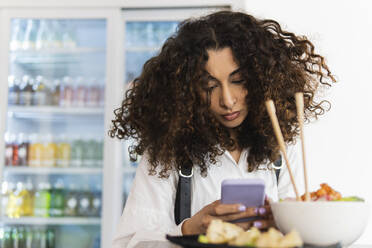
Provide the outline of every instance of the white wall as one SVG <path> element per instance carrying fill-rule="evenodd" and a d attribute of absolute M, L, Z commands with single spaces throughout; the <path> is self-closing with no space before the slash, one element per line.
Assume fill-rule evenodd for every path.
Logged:
<path fill-rule="evenodd" d="M 248 13 L 261 18 L 271 18 L 278 21 L 287 29 L 296 33 L 305 35 L 312 40 L 316 47 L 316 51 L 325 56 L 330 69 L 338 77 L 338 83 L 326 93 L 326 97 L 331 101 L 332 105 L 331 111 L 314 123 L 307 125 L 305 130 L 310 184 L 312 190 L 316 189 L 321 182 L 326 182 L 344 195 L 358 195 L 372 203 L 372 101 L 370 95 L 372 91 L 372 82 L 371 78 L 372 66 L 372 1 L 364 0 L 327 0 L 298 1 L 282 0 L 247 0 L 245 8 Z M 357 243 L 362 244 L 372 244 L 372 218 L 370 218 L 369 225 Z"/>

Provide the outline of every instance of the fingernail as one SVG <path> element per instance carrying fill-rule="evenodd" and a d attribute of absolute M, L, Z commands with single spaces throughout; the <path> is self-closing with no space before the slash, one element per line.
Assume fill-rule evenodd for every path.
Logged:
<path fill-rule="evenodd" d="M 258 221 L 255 221 L 253 224 L 253 226 L 257 228 L 261 228 L 262 227 L 262 223 Z"/>
<path fill-rule="evenodd" d="M 254 214 L 257 215 L 259 214 L 259 208 L 257 206 L 254 210 Z"/>
<path fill-rule="evenodd" d="M 246 206 L 244 205 L 240 205 L 239 207 L 239 211 L 243 212 L 244 211 L 246 210 Z"/>
<path fill-rule="evenodd" d="M 267 210 L 263 207 L 262 207 L 258 209 L 260 215 L 265 215 L 266 211 Z"/>

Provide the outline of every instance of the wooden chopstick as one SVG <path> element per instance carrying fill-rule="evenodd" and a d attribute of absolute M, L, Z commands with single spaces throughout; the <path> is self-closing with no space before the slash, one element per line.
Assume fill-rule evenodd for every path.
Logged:
<path fill-rule="evenodd" d="M 298 193 L 294 178 L 292 172 L 289 162 L 287 154 L 284 140 L 280 127 L 276 114 L 275 106 L 273 101 L 270 99 L 265 102 L 267 110 L 271 120 L 276 138 L 278 142 L 279 146 L 280 149 L 284 157 L 288 170 L 294 191 L 295 191 L 297 201 L 301 201 L 301 199 Z"/>
<path fill-rule="evenodd" d="M 296 94 L 295 92 L 295 97 L 297 113 L 297 117 L 300 129 L 300 136 L 302 148 L 303 168 L 304 172 L 305 190 L 305 201 L 310 201 L 310 194 L 308 190 L 308 176 L 306 166 L 306 156 L 305 149 L 304 132 L 303 128 L 304 118 L 304 102 L 303 93 L 301 92 L 297 92 Z"/>

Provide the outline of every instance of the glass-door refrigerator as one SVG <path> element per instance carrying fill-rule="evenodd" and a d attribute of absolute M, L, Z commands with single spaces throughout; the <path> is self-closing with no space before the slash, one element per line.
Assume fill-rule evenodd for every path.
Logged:
<path fill-rule="evenodd" d="M 2 74 L 1 91 L 5 92 L 5 100 L 2 104 L 0 131 L 2 138 L 1 181 L 0 247 L 43 247 L 47 248 L 80 247 L 95 248 L 101 245 L 101 229 L 104 151 L 105 125 L 105 96 L 107 72 L 107 42 L 108 22 L 112 15 L 104 11 L 68 10 L 9 11 L 3 18 L 3 26 L 8 32 L 8 39 L 2 39 L 2 44 L 8 43 L 2 50 L 7 55 Z"/>

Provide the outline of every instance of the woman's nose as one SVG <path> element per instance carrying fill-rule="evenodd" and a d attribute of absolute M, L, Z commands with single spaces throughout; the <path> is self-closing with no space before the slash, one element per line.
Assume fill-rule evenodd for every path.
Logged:
<path fill-rule="evenodd" d="M 220 99 L 220 105 L 228 109 L 232 109 L 236 102 L 236 97 L 235 99 L 234 92 L 228 87 L 222 87 L 222 89 Z"/>

